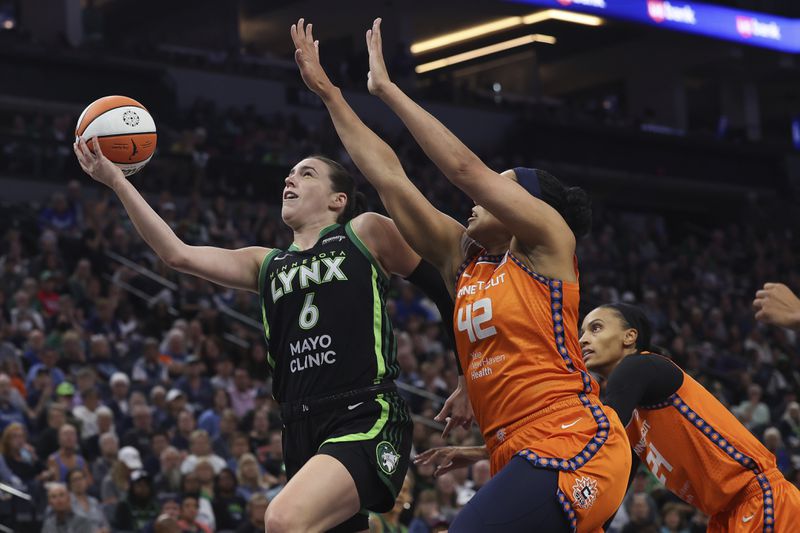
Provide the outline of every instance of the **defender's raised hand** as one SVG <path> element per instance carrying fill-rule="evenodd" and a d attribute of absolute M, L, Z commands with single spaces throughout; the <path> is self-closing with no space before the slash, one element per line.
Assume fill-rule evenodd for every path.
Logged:
<path fill-rule="evenodd" d="M 366 39 L 369 56 L 368 91 L 374 95 L 378 95 L 388 87 L 391 83 L 385 64 L 382 48 L 381 26 L 382 18 L 377 18 L 373 23 L 372 28 L 366 31 Z"/>
<path fill-rule="evenodd" d="M 303 18 L 291 26 L 290 32 L 295 48 L 295 60 L 300 70 L 301 75 L 308 88 L 320 97 L 325 97 L 334 87 L 321 65 L 319 59 L 319 41 L 314 41 L 312 30 L 312 24 L 306 24 Z"/>

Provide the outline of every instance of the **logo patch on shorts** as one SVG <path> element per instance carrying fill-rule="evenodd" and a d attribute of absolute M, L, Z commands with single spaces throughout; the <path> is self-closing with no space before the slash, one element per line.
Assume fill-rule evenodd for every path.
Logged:
<path fill-rule="evenodd" d="M 376 450 L 377 460 L 380 467 L 383 472 L 389 475 L 393 474 L 396 470 L 399 463 L 400 456 L 396 451 L 392 444 L 386 441 L 382 441 L 377 445 Z"/>
<path fill-rule="evenodd" d="M 594 503 L 598 494 L 597 485 L 597 481 L 588 477 L 578 478 L 572 488 L 573 506 L 580 509 L 589 509 Z"/>

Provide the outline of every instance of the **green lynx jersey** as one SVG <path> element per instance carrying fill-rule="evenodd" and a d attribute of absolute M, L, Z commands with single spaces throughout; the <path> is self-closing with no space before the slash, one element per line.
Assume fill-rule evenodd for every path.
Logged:
<path fill-rule="evenodd" d="M 323 229 L 316 244 L 308 250 L 299 250 L 294 244 L 287 250 L 272 250 L 264 259 L 258 276 L 264 330 L 269 350 L 268 360 L 273 373 L 273 394 L 280 402 L 292 402 L 370 386 L 397 377 L 399 369 L 396 359 L 396 341 L 384 306 L 389 279 L 349 224 L 343 226 L 338 224 Z"/>

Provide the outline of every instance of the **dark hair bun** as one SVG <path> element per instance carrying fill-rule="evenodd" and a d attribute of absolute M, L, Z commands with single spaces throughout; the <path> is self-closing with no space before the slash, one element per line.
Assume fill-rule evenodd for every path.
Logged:
<path fill-rule="evenodd" d="M 590 232 L 592 224 L 592 210 L 590 198 L 586 191 L 579 187 L 568 187 L 565 193 L 565 203 L 563 216 L 577 238 L 581 238 Z"/>

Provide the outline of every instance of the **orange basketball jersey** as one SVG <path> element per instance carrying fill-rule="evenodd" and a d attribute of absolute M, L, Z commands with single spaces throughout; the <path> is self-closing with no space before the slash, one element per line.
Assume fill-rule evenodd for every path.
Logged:
<path fill-rule="evenodd" d="M 455 307 L 456 341 L 473 409 L 491 456 L 491 470 L 493 475 L 503 468 L 513 456 L 519 455 L 536 467 L 558 471 L 558 490 L 556 496 L 573 530 L 580 533 L 597 531 L 619 506 L 624 496 L 631 459 L 629 443 L 617 414 L 599 403 L 597 384 L 586 371 L 578 341 L 579 284 L 546 278 L 530 270 L 510 252 L 500 256 L 481 255 L 467 262 L 458 277 Z"/>
<path fill-rule="evenodd" d="M 467 263 L 457 280 L 455 323 L 457 347 L 475 416 L 487 443 L 512 424 L 557 402 L 583 394 L 598 395 L 598 385 L 590 377 L 583 362 L 577 336 L 578 326 L 579 284 L 547 279 L 529 270 L 511 252 L 498 256 L 479 255 Z"/>
<path fill-rule="evenodd" d="M 661 404 L 636 408 L 627 429 L 629 439 L 634 451 L 660 481 L 679 497 L 710 515 L 722 512 L 746 498 L 762 493 L 764 501 L 764 526 L 771 526 L 772 500 L 772 484 L 783 479 L 776 467 L 775 457 L 715 398 L 690 376 L 684 373 L 684 381 L 679 390 Z"/>

